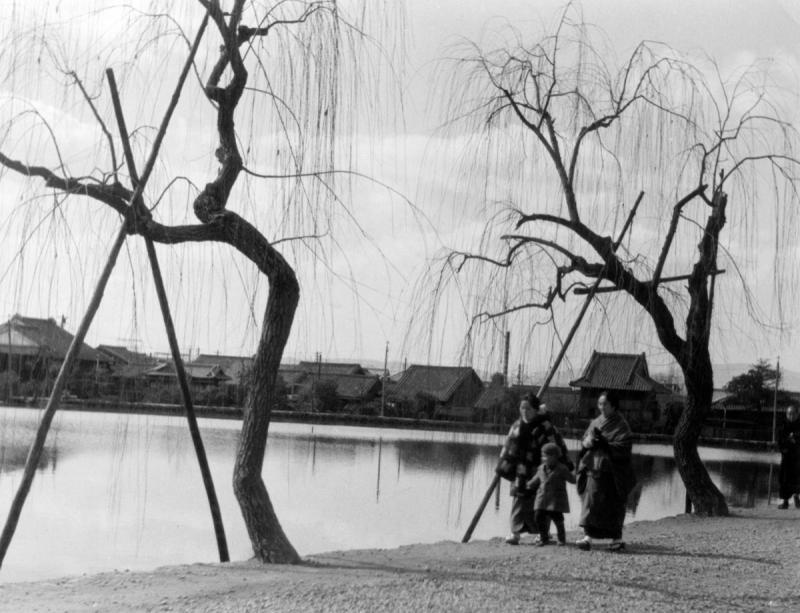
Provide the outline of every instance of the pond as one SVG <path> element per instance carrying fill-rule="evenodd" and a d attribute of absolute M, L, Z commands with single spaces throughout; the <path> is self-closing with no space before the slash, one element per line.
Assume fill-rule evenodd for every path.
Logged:
<path fill-rule="evenodd" d="M 144 570 L 170 564 L 218 561 L 209 509 L 186 422 L 177 417 L 59 411 L 53 423 L 44 454 L 0 574 L 0 582 L 41 579 L 119 569 Z M 409 543 L 460 540 L 490 482 L 503 436 L 498 435 L 272 423 L 263 475 L 275 507 L 287 535 L 302 555 L 342 549 L 390 548 Z M 639 484 L 630 501 L 627 521 L 661 518 L 683 512 L 685 492 L 666 445 L 636 445 L 634 451 Z M 734 450 L 701 449 L 713 479 L 734 506 L 753 507 L 775 496 L 769 480 L 777 477 L 777 454 Z M 244 560 L 251 556 L 248 538 L 230 485 L 239 421 L 202 419 L 200 425 L 216 487 L 232 560 Z M 38 410 L 0 408 L 0 521 L 5 522 L 39 418 Z M 510 502 L 507 482 L 503 483 L 498 507 L 492 498 L 472 538 L 483 539 L 506 535 Z M 567 518 L 567 530 L 576 529 L 579 504 L 574 488 L 570 487 L 571 514 Z M 569 450 L 577 450 L 578 442 L 568 440 Z"/>

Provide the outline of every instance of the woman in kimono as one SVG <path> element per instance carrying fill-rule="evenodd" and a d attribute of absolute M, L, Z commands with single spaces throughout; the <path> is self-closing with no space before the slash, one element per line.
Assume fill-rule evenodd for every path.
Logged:
<path fill-rule="evenodd" d="M 577 472 L 577 488 L 581 499 L 582 509 L 579 523 L 586 535 L 575 544 L 582 550 L 591 550 L 592 539 L 613 539 L 608 550 L 621 552 L 626 547 L 621 537 L 626 510 L 627 496 L 636 483 L 632 468 L 632 435 L 630 427 L 618 410 L 618 401 L 612 393 L 606 391 L 601 393 L 598 399 L 599 416 L 592 421 L 583 437 Z"/>
<path fill-rule="evenodd" d="M 541 459 L 541 448 L 548 443 L 555 443 L 561 451 L 561 461 L 572 470 L 563 439 L 551 422 L 549 415 L 539 410 L 540 400 L 533 394 L 528 394 L 520 405 L 520 417 L 511 427 L 500 455 L 496 473 L 511 482 L 511 495 L 513 499 L 510 517 L 510 533 L 506 540 L 508 544 L 515 545 L 519 544 L 521 534 L 525 532 L 536 534 L 538 529 L 535 519 L 534 504 L 536 490 L 528 487 L 528 481 L 534 477 Z"/>
<path fill-rule="evenodd" d="M 796 407 L 790 405 L 786 411 L 786 418 L 778 434 L 778 446 L 781 453 L 781 460 L 779 472 L 779 495 L 782 501 L 778 509 L 787 509 L 789 505 L 789 498 L 793 497 L 795 507 L 800 508 L 800 459 L 800 415 Z"/>

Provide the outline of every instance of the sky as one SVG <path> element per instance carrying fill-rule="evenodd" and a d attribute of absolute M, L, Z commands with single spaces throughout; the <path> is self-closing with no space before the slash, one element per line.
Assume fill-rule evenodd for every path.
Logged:
<path fill-rule="evenodd" d="M 327 188 L 315 182 L 242 180 L 234 207 L 272 239 L 321 233 L 322 238 L 286 241 L 285 252 L 298 271 L 302 296 L 285 361 L 304 359 L 383 361 L 387 344 L 390 363 L 470 363 L 484 374 L 502 369 L 504 332 L 511 336 L 509 363 L 512 376 L 535 382 L 549 366 L 582 300 L 572 297 L 552 316 L 530 312 L 496 320 L 467 333 L 477 304 L 513 303 L 519 289 L 486 284 L 486 272 L 467 273 L 442 287 L 441 264 L 448 249 L 476 250 L 490 218 L 501 213 L 495 198 L 523 207 L 527 194 L 550 192 L 547 179 L 530 189 L 535 162 L 520 170 L 504 169 L 510 147 L 491 159 L 480 123 L 446 123 L 449 112 L 466 103 L 452 58 L 463 57 L 472 42 L 485 51 L 507 45 L 512 27 L 525 44 L 535 43 L 557 23 L 563 2 L 454 1 L 372 4 L 365 26 L 372 37 L 361 55 L 342 55 L 357 60 L 360 80 L 348 87 L 352 73 L 344 71 L 335 164 L 373 177 L 338 175 L 335 187 L 341 198 L 323 201 Z M 129 127 L 137 126 L 134 142 L 142 165 L 186 50 L 170 21 L 145 21 L 129 9 L 91 0 L 16 2 L 0 24 L 4 40 L 28 41 L 0 54 L 0 152 L 34 163 L 57 165 L 51 129 L 69 171 L 80 175 L 109 169 L 108 147 L 86 104 L 58 67 L 77 71 L 94 97 L 98 110 L 114 128 L 103 71 L 112 66 L 120 83 Z M 66 318 L 68 330 L 77 328 L 120 220 L 100 206 L 74 198 L 61 205 L 39 183 L 6 172 L 0 176 L 0 313 Z M 676 2 L 594 0 L 583 3 L 583 20 L 595 27 L 615 64 L 641 40 L 661 41 L 709 66 L 711 57 L 724 75 L 765 58 L 773 59 L 786 119 L 797 125 L 796 97 L 800 91 L 800 8 L 792 0 Z M 775 222 L 770 203 L 762 201 L 731 204 L 725 245 L 733 258 L 720 284 L 712 349 L 714 362 L 750 364 L 759 358 L 780 359 L 783 367 L 800 371 L 794 278 L 790 274 L 779 309 L 773 271 L 784 267 L 771 248 L 796 221 L 794 212 Z M 158 247 L 181 345 L 186 351 L 246 355 L 254 352 L 268 287 L 248 262 L 224 246 Z M 155 213 L 167 222 L 192 221 L 190 183 L 203 185 L 215 171 L 213 116 L 191 78 L 169 130 L 147 199 L 159 202 Z M 87 339 L 90 344 L 118 344 L 149 352 L 168 351 L 141 240 L 129 239 Z M 601 300 L 589 313 L 567 356 L 560 378 L 576 377 L 592 350 L 646 353 L 652 370 L 670 371 L 673 362 L 653 336 L 652 327 L 622 296 Z M 252 168 L 265 173 L 286 169 L 287 159 L 302 152 L 306 169 L 321 161 L 313 144 L 321 131 L 301 121 L 311 105 L 306 99 L 296 111 L 304 132 L 275 120 L 274 106 L 260 101 L 243 110 L 239 128 Z M 640 188 L 630 184 L 622 194 L 599 188 L 593 206 L 612 232 L 621 200 L 629 204 Z M 664 229 L 656 212 L 631 229 L 632 258 Z M 292 81 L 293 75 L 269 48 L 269 71 L 252 70 L 254 83 Z M 200 15 L 192 3 L 176 3 L 173 15 L 191 37 Z M 689 264 L 694 244 L 690 234 L 671 263 L 676 273 Z M 198 69 L 207 72 L 214 50 L 212 42 L 202 49 Z M 284 91 L 287 99 L 305 100 L 298 79 Z M 789 244 L 782 263 L 798 261 L 800 253 Z M 318 83 L 324 81 L 324 63 L 310 63 Z M 155 12 L 163 3 L 139 2 L 131 5 Z M 486 240 L 496 245 L 504 230 L 499 224 Z M 521 143 L 519 166 L 527 166 L 528 145 Z M 331 48 L 319 46 L 315 57 L 324 59 Z M 745 300 L 741 278 L 752 291 L 751 301 Z M 747 195 L 765 178 L 757 174 Z"/>

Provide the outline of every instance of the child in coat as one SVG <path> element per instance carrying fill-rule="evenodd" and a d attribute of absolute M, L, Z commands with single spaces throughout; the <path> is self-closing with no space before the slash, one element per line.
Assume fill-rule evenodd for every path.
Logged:
<path fill-rule="evenodd" d="M 542 447 L 541 456 L 541 461 L 536 474 L 527 484 L 529 490 L 537 489 L 534 504 L 534 518 L 539 534 L 539 540 L 537 544 L 541 546 L 550 543 L 549 529 L 551 519 L 555 525 L 557 531 L 558 545 L 566 545 L 566 538 L 564 522 L 564 513 L 569 513 L 569 504 L 566 487 L 566 482 L 575 483 L 577 478 L 561 460 L 561 449 L 557 444 L 547 443 Z"/>

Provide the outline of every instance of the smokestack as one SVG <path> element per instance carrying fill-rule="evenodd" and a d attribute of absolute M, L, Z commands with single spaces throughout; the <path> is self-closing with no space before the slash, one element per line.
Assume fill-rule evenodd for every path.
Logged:
<path fill-rule="evenodd" d="M 508 370 L 509 366 L 509 360 L 510 338 L 510 331 L 506 331 L 505 336 L 504 360 L 503 371 L 503 385 L 507 387 L 509 386 Z"/>

